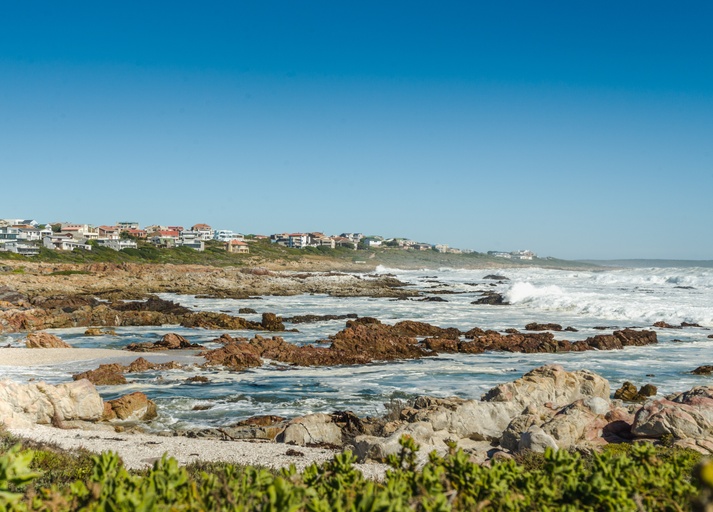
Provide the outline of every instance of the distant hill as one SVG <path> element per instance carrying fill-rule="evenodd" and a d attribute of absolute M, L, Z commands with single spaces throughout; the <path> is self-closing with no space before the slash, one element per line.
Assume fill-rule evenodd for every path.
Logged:
<path fill-rule="evenodd" d="M 669 268 L 673 267 L 682 268 L 700 267 L 709 268 L 713 268 L 713 260 L 677 260 L 655 259 L 622 259 L 618 260 L 579 260 L 580 262 L 609 267 L 640 268 Z"/>

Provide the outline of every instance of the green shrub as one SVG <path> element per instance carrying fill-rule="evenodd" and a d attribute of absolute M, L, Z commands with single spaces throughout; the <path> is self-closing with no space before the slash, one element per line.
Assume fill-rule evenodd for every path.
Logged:
<path fill-rule="evenodd" d="M 0 439 L 0 510 L 45 510 L 126 511 L 181 510 L 350 511 L 447 511 L 452 510 L 513 511 L 565 510 L 570 511 L 667 511 L 690 510 L 709 501 L 713 487 L 713 465 L 703 465 L 696 469 L 697 478 L 691 478 L 690 464 L 694 458 L 689 451 L 655 447 L 645 443 L 605 449 L 600 453 L 585 456 L 563 450 L 522 457 L 530 468 L 514 460 L 503 460 L 484 467 L 471 461 L 469 455 L 451 444 L 449 453 L 443 457 L 431 452 L 424 467 L 417 467 L 418 446 L 411 438 L 403 437 L 400 454 L 388 457 L 390 468 L 383 482 L 367 480 L 354 466 L 356 459 L 350 452 L 341 453 L 321 466 L 311 465 L 300 475 L 293 466 L 278 472 L 224 463 L 203 463 L 181 468 L 174 459 L 165 456 L 148 470 L 137 472 L 127 471 L 117 454 L 105 453 L 73 463 L 56 453 L 49 454 L 43 449 L 6 448 L 11 438 Z M 74 468 L 60 476 L 47 476 L 64 472 L 64 466 Z M 42 468 L 44 475 L 32 471 L 35 467 Z"/>

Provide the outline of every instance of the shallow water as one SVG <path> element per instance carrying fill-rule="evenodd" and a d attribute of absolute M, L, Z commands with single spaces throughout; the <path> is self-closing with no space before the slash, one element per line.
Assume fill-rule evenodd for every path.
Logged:
<path fill-rule="evenodd" d="M 709 378 L 689 374 L 697 365 L 712 364 L 713 339 L 707 338 L 713 325 L 713 269 L 619 269 L 595 272 L 530 269 L 497 270 L 508 280 L 483 279 L 493 271 L 447 269 L 415 271 L 380 269 L 425 291 L 445 290 L 457 293 L 438 295 L 448 302 L 426 302 L 380 298 L 335 298 L 323 295 L 273 296 L 243 300 L 225 299 L 197 299 L 190 296 L 162 295 L 195 310 L 238 314 L 238 309 L 248 307 L 259 311 L 255 315 L 239 315 L 258 322 L 262 312 L 274 312 L 285 317 L 307 314 L 359 314 L 390 323 L 408 319 L 467 330 L 476 326 L 487 329 L 523 328 L 528 322 L 553 322 L 579 329 L 577 333 L 554 333 L 560 339 L 578 340 L 624 327 L 650 328 L 655 321 L 700 323 L 701 328 L 656 329 L 660 344 L 617 351 L 594 351 L 558 354 L 487 353 L 478 355 L 450 354 L 418 360 L 329 368 L 302 368 L 270 363 L 244 372 L 194 368 L 129 375 L 130 384 L 98 388 L 103 397 L 109 399 L 139 389 L 157 402 L 160 416 L 153 426 L 157 429 L 225 425 L 256 414 L 296 415 L 345 409 L 364 415 L 383 414 L 386 401 L 424 395 L 478 398 L 494 385 L 514 379 L 542 364 L 563 364 L 567 370 L 590 369 L 609 379 L 614 390 L 627 379 L 639 386 L 650 381 L 658 386 L 661 395 L 711 382 Z M 76 347 L 122 348 L 136 341 L 155 341 L 170 331 L 211 348 L 220 346 L 209 342 L 226 332 L 165 327 L 117 327 L 115 336 L 84 337 L 84 328 L 52 331 Z M 97 367 L 96 360 L 66 365 L 25 368 L 2 368 L 2 374 L 22 381 L 33 378 L 56 382 L 71 380 L 70 374 Z M 295 325 L 299 333 L 280 333 L 285 339 L 296 344 L 315 343 L 344 328 L 344 320 Z M 485 290 L 503 293 L 513 304 L 509 306 L 471 305 Z M 186 379 L 197 374 L 208 377 L 208 384 L 189 383 Z M 0 344 L 17 343 L 21 335 L 4 336 Z M 252 337 L 252 331 L 230 331 L 230 335 Z M 210 406 L 209 410 L 195 411 L 195 406 Z M 593 328 L 607 325 L 606 332 Z"/>

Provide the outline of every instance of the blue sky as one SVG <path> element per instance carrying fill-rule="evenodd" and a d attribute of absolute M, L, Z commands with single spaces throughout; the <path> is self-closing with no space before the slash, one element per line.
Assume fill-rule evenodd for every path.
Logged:
<path fill-rule="evenodd" d="M 404 2 L 173 2 L 71 3 L 26 1 L 0 4 L 0 216 L 108 224 L 119 220 L 188 225 L 198 222 L 249 233 L 288 231 L 361 232 L 411 238 L 481 251 L 525 249 L 564 258 L 666 258 L 713 259 L 713 206 L 713 5 L 708 2 Z"/>

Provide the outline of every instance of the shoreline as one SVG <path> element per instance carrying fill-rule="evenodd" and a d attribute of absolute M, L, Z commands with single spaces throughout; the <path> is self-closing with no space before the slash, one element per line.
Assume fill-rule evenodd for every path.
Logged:
<path fill-rule="evenodd" d="M 107 451 L 115 451 L 122 459 L 127 469 L 144 469 L 150 467 L 165 454 L 176 459 L 182 465 L 198 462 L 226 462 L 274 469 L 287 468 L 293 463 L 300 472 L 313 463 L 321 464 L 330 460 L 343 450 L 297 446 L 272 442 L 220 441 L 213 439 L 197 439 L 180 436 L 165 436 L 137 433 L 119 433 L 110 428 L 86 430 L 82 429 L 62 429 L 39 425 L 32 428 L 20 429 L 7 429 L 14 436 L 54 445 L 64 450 L 84 449 L 98 454 Z M 383 479 L 388 466 L 380 463 L 354 464 L 367 478 L 379 480 Z"/>
<path fill-rule="evenodd" d="M 172 360 L 189 363 L 198 363 L 203 362 L 204 358 L 192 354 L 146 353 L 139 354 L 132 351 L 113 349 L 89 348 L 13 348 L 2 347 L 0 351 L 0 366 L 19 367 L 46 366 L 77 361 L 91 361 L 95 360 L 103 364 L 110 363 L 129 363 L 139 357 L 143 357 L 153 363 L 160 363 Z"/>

